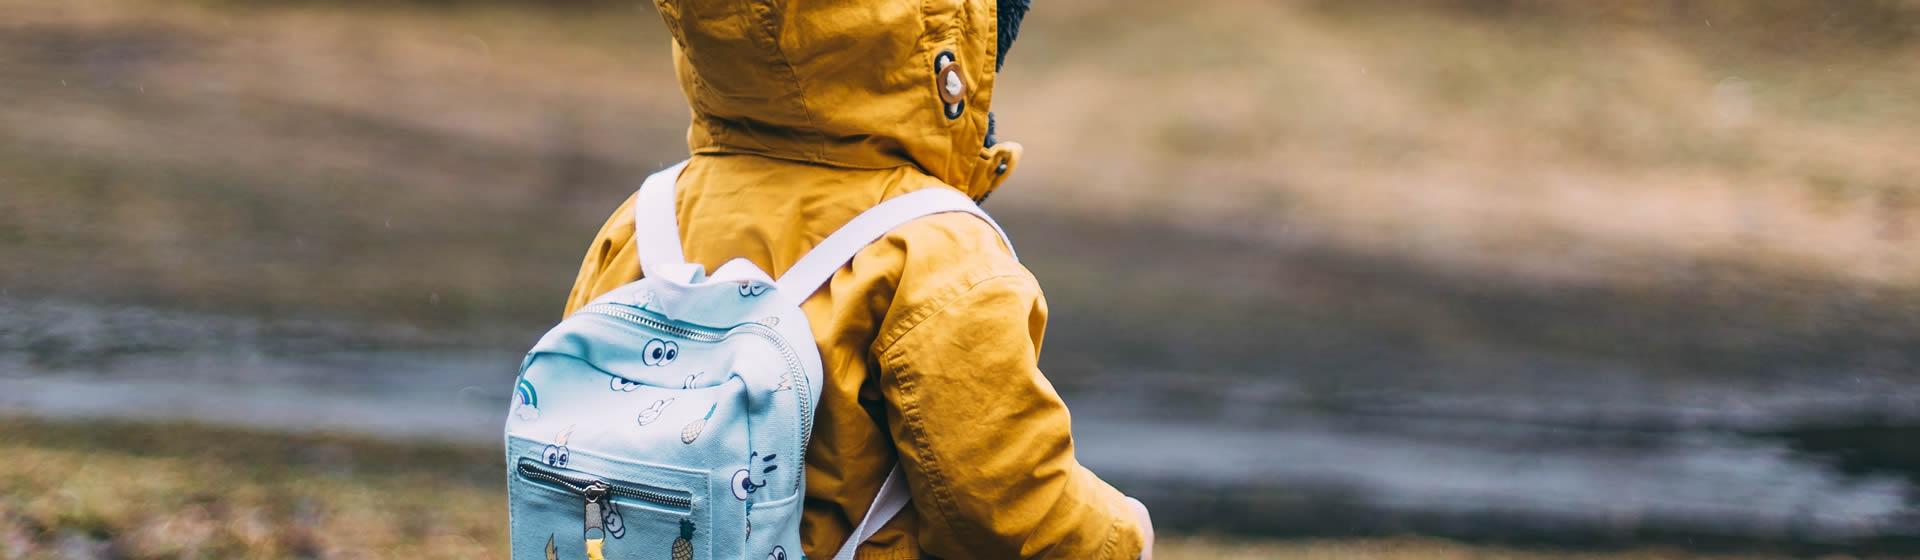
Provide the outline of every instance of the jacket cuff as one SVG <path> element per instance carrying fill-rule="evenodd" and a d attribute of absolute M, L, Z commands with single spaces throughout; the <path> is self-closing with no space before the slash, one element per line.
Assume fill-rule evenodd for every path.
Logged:
<path fill-rule="evenodd" d="M 920 551 L 905 549 L 869 550 L 864 548 L 858 550 L 854 556 L 855 560 L 921 560 Z"/>
<path fill-rule="evenodd" d="M 1099 558 L 1119 560 L 1136 560 L 1141 557 L 1144 547 L 1142 536 L 1126 518 L 1122 517 L 1115 520 L 1101 549 Z"/>

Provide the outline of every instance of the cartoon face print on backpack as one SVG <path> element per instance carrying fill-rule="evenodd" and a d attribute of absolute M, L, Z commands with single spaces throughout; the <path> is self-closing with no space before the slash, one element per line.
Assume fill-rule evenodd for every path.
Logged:
<path fill-rule="evenodd" d="M 775 546 L 768 556 L 768 560 L 787 560 L 787 555 L 783 546 Z"/>
<path fill-rule="evenodd" d="M 642 359 L 644 365 L 657 367 L 666 366 L 674 362 L 679 355 L 679 346 L 676 342 L 657 339 L 651 339 L 644 345 Z"/>
<path fill-rule="evenodd" d="M 610 500 L 608 500 L 602 514 L 602 526 L 608 535 L 616 539 L 622 539 L 624 535 L 624 521 L 623 516 L 619 513 L 617 503 Z"/>
<path fill-rule="evenodd" d="M 737 499 L 744 501 L 751 495 L 767 485 L 765 478 L 777 469 L 777 465 L 771 463 L 776 459 L 777 455 L 773 453 L 759 459 L 760 464 L 764 467 L 753 467 L 753 458 L 758 456 L 758 452 L 750 453 L 749 468 L 739 470 L 734 474 L 731 485 L 733 493 Z M 754 468 L 759 468 L 760 482 L 754 482 Z"/>
<path fill-rule="evenodd" d="M 747 298 L 758 297 L 764 294 L 770 288 L 766 285 L 744 280 L 739 282 L 738 292 L 741 297 Z"/>
<path fill-rule="evenodd" d="M 636 390 L 641 387 L 641 383 L 630 381 L 618 376 L 609 376 L 610 380 L 609 385 L 611 390 L 615 392 L 631 392 Z"/>
<path fill-rule="evenodd" d="M 541 461 L 550 466 L 563 467 L 567 465 L 570 459 L 570 451 L 567 445 L 575 426 L 569 426 L 557 436 L 555 444 L 546 446 L 542 452 Z"/>

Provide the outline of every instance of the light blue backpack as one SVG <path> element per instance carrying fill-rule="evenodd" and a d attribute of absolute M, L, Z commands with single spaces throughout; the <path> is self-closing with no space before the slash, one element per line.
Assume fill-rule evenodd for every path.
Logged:
<path fill-rule="evenodd" d="M 799 305 L 860 250 L 900 224 L 938 212 L 967 212 L 992 222 L 969 198 L 953 189 L 933 188 L 898 196 L 868 210 L 816 246 L 777 281 L 743 258 L 730 261 L 708 275 L 700 265 L 685 262 L 674 207 L 674 184 L 685 162 L 648 177 L 636 197 L 636 243 L 644 278 L 608 292 L 571 315 L 546 334 L 528 354 L 522 366 L 506 427 L 512 555 L 524 559 L 802 559 L 799 532 L 805 485 L 804 460 L 824 372 L 809 324 Z M 845 559 L 908 502 L 908 491 L 897 466 L 886 480 L 876 500 L 836 558 Z"/>

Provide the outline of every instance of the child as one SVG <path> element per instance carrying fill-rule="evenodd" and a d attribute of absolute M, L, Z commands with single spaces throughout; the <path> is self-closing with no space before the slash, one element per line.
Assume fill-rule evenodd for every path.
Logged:
<path fill-rule="evenodd" d="M 1076 463 L 1066 407 L 1036 365 L 1047 313 L 1040 289 L 988 222 L 958 213 L 927 216 L 900 227 L 863 250 L 804 304 L 827 374 L 806 460 L 807 482 L 802 537 L 807 558 L 830 559 L 861 518 L 897 460 L 911 489 L 912 503 L 859 549 L 858 558 L 1134 558 L 1149 555 L 1153 536 L 1145 509 Z M 995 73 L 1016 32 L 1028 0 L 915 2 L 826 1 L 761 3 L 655 0 L 672 37 L 676 67 L 694 116 L 688 139 L 693 156 L 678 180 L 676 206 L 687 258 L 710 269 L 739 256 L 776 275 L 854 216 L 888 198 L 922 189 L 958 189 L 981 201 L 1018 165 L 1019 145 L 994 141 L 989 107 Z M 639 277 L 631 199 L 605 224 L 587 254 L 566 311 Z"/>

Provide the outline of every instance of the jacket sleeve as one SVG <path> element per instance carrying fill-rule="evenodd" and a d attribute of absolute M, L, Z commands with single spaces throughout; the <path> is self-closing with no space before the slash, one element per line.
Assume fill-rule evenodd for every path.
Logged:
<path fill-rule="evenodd" d="M 1046 319 L 1046 307 L 1036 281 L 1025 269 L 1013 263 L 980 271 L 941 287 L 930 300 L 902 312 L 908 315 L 875 342 L 889 424 L 923 526 L 920 542 L 930 555 L 946 558 L 1040 558 L 1133 559 L 1139 555 L 1143 540 L 1122 494 L 1076 462 L 1067 407 L 1036 365 Z"/>

